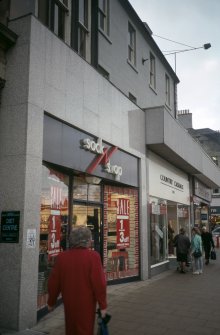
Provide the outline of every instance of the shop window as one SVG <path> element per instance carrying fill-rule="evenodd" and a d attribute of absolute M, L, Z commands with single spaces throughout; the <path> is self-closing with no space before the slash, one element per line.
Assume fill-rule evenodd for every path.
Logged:
<path fill-rule="evenodd" d="M 165 261 L 167 258 L 167 204 L 165 200 L 155 199 L 157 198 L 151 198 L 150 203 L 149 212 L 150 210 L 150 218 L 151 240 L 151 265 L 152 265 Z"/>
<path fill-rule="evenodd" d="M 62 251 L 66 249 L 66 244 L 68 221 L 68 192 L 69 180 L 68 176 L 47 167 L 43 165 L 42 174 L 41 210 L 40 215 L 41 219 L 40 224 L 40 235 L 39 258 L 38 290 L 38 309 L 45 307 L 47 302 L 47 282 L 50 271 L 54 263 L 56 256 Z"/>
<path fill-rule="evenodd" d="M 180 204 L 178 204 L 177 207 L 177 211 L 178 227 L 179 231 L 181 228 L 184 228 L 186 232 L 187 236 L 188 235 L 190 234 L 190 228 L 191 230 L 190 224 L 189 217 L 190 219 L 189 210 L 189 206 Z"/>
<path fill-rule="evenodd" d="M 86 178 L 82 177 L 74 177 L 73 190 L 73 198 L 76 200 L 81 200 L 93 202 L 100 202 L 101 200 L 101 186 L 96 184 L 93 184 L 93 178 L 95 183 L 98 179 L 98 178 L 93 177 L 90 179 L 89 180 L 89 184 L 86 180 Z"/>
<path fill-rule="evenodd" d="M 126 188 L 124 188 L 105 186 L 104 191 L 104 225 L 103 229 L 104 233 L 104 245 L 108 247 L 104 251 L 104 265 L 107 275 L 108 281 L 131 277 L 139 275 L 139 250 L 138 217 L 138 194 L 137 190 Z"/>

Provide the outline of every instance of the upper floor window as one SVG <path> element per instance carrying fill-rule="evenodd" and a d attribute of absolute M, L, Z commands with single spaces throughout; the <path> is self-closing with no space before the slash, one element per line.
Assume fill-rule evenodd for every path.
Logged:
<path fill-rule="evenodd" d="M 78 24 L 78 53 L 84 58 L 86 58 L 87 46 L 88 25 L 88 0 L 82 0 L 80 1 L 79 2 Z"/>
<path fill-rule="evenodd" d="M 166 93 L 165 91 L 166 96 L 166 100 L 165 101 L 166 105 L 170 106 L 170 79 L 167 74 L 166 76 L 165 74 L 165 81 Z"/>
<path fill-rule="evenodd" d="M 128 25 L 128 59 L 132 65 L 136 65 L 136 32 L 132 25 L 129 22 Z"/>
<path fill-rule="evenodd" d="M 59 37 L 63 39 L 65 38 L 65 18 L 66 14 L 68 11 L 68 0 L 38 0 L 38 18 L 48 27 Z"/>
<path fill-rule="evenodd" d="M 109 35 L 109 0 L 99 0 L 99 28 L 107 35 Z"/>
<path fill-rule="evenodd" d="M 150 53 L 150 86 L 154 89 L 156 89 L 156 64 L 154 55 Z"/>

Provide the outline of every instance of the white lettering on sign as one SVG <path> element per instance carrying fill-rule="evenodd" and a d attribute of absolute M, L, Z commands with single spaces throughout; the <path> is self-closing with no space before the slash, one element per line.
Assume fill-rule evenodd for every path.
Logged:
<path fill-rule="evenodd" d="M 104 169 L 107 173 L 116 175 L 121 176 L 122 174 L 122 167 L 115 165 L 111 165 L 110 162 L 110 160 L 104 167 Z"/>
<path fill-rule="evenodd" d="M 18 230 L 18 226 L 16 225 L 3 225 L 2 230 L 7 231 L 17 231 Z"/>
<path fill-rule="evenodd" d="M 117 215 L 121 215 L 126 216 L 126 219 L 129 215 L 130 207 L 130 201 L 129 199 L 125 199 L 121 198 L 123 199 L 118 200 L 117 207 Z"/>
<path fill-rule="evenodd" d="M 103 165 L 104 171 L 108 173 L 109 174 L 113 174 L 117 180 L 120 180 L 123 171 L 121 166 L 115 165 L 111 165 L 110 160 L 110 158 L 115 150 L 116 149 L 117 151 L 117 147 L 112 147 L 108 149 L 107 148 L 103 146 L 102 139 L 100 138 L 97 139 L 97 142 L 88 138 L 86 138 L 81 141 L 82 147 L 84 149 L 96 154 L 101 155 L 101 159 L 99 155 L 99 157 L 96 162 L 93 162 L 92 166 L 86 171 L 91 174 L 98 164 Z"/>
<path fill-rule="evenodd" d="M 97 142 L 94 141 L 88 138 L 87 138 L 82 141 L 83 145 L 83 148 L 86 150 L 88 150 L 95 153 L 99 154 L 103 154 L 104 145 L 103 147 L 102 143 L 102 139 L 100 138 L 97 139 Z"/>

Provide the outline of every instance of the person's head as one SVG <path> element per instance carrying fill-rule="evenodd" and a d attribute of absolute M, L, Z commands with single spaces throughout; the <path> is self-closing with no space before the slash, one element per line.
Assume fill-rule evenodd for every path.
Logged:
<path fill-rule="evenodd" d="M 192 230 L 192 234 L 195 235 L 196 234 L 200 235 L 200 232 L 198 228 L 196 227 L 195 226 Z"/>
<path fill-rule="evenodd" d="M 206 227 L 204 225 L 202 228 L 202 232 L 205 233 L 206 231 Z"/>
<path fill-rule="evenodd" d="M 81 247 L 88 248 L 90 245 L 92 237 L 91 231 L 88 227 L 84 226 L 77 226 L 72 229 L 69 239 L 69 242 L 70 248 L 76 248 Z"/>
<path fill-rule="evenodd" d="M 185 234 L 185 229 L 184 228 L 180 228 L 180 234 L 184 234 L 183 235 Z"/>

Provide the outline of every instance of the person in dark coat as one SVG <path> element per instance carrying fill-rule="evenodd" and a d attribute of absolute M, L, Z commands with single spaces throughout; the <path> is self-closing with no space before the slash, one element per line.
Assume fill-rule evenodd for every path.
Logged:
<path fill-rule="evenodd" d="M 202 229 L 202 233 L 201 235 L 203 247 L 205 254 L 205 264 L 208 265 L 209 263 L 210 253 L 212 247 L 214 249 L 215 246 L 214 243 L 211 233 L 207 231 L 205 226 L 203 226 Z"/>
<path fill-rule="evenodd" d="M 186 271 L 186 266 L 188 258 L 188 256 L 191 244 L 189 239 L 185 234 L 185 229 L 183 228 L 181 228 L 179 234 L 174 237 L 174 246 L 176 247 L 177 257 L 177 261 L 179 262 L 180 268 L 181 269 L 179 269 L 181 273 L 185 273 Z"/>
<path fill-rule="evenodd" d="M 66 335 L 93 335 L 97 303 L 98 303 L 103 319 L 106 315 L 107 302 L 106 293 L 106 280 L 102 265 L 100 256 L 97 252 L 88 248 L 91 244 L 91 233 L 90 229 L 84 226 L 79 226 L 81 227 L 74 228 L 70 236 L 70 249 L 60 253 L 57 257 L 54 267 L 51 272 L 48 282 L 48 308 L 50 312 L 53 309 L 56 303 L 58 297 L 61 292 L 64 306 Z"/>

